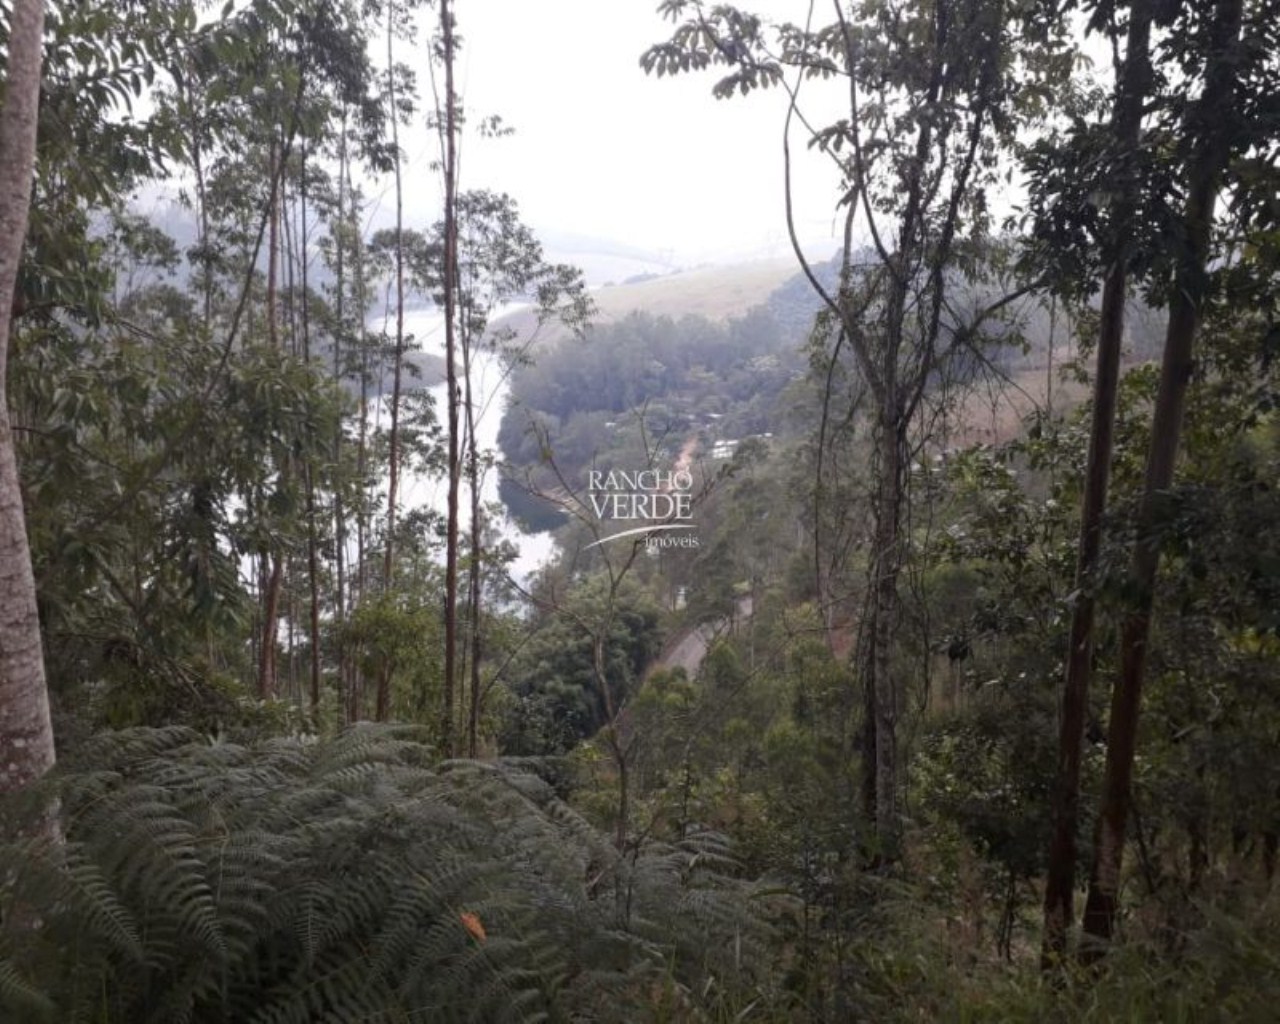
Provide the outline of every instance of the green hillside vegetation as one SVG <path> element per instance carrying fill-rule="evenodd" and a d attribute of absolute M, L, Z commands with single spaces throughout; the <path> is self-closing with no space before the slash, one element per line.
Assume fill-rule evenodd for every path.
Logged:
<path fill-rule="evenodd" d="M 537 499 L 539 491 L 556 492 L 568 484 L 576 489 L 585 486 L 587 471 L 647 465 L 651 458 L 669 464 L 690 441 L 695 452 L 710 453 L 715 442 L 774 432 L 779 425 L 779 397 L 805 368 L 799 346 L 780 329 L 765 306 L 757 306 L 741 317 L 721 324 L 689 313 L 678 320 L 635 311 L 615 323 L 593 327 L 582 340 L 563 342 L 513 374 L 509 402 L 499 433 L 499 445 L 508 464 L 502 492 L 510 508 L 531 525 L 556 527 L 560 522 L 554 505 Z"/>
<path fill-rule="evenodd" d="M 565 523 L 561 502 L 566 488 L 583 489 L 589 471 L 675 461 L 683 451 L 711 473 L 732 454 L 725 446 L 753 438 L 775 438 L 790 445 L 812 436 L 814 396 L 802 383 L 814 353 L 809 335 L 821 304 L 805 276 L 795 272 L 767 293 L 751 292 L 759 277 L 748 265 L 701 275 L 713 304 L 738 272 L 744 312 L 720 321 L 702 313 L 709 297 L 693 287 L 694 277 L 658 277 L 644 282 L 676 315 L 656 315 L 652 308 L 639 305 L 620 316 L 603 314 L 581 338 L 547 338 L 536 357 L 516 367 L 498 438 L 505 463 L 500 490 L 508 510 L 527 528 L 554 530 Z M 934 451 L 958 445 L 1009 441 L 1021 431 L 1023 418 L 1048 406 L 1070 412 L 1087 394 L 1071 315 L 1032 298 L 1018 303 L 1002 337 L 995 339 L 963 369 L 960 393 L 942 402 L 946 423 L 932 443 Z M 1131 305 L 1125 364 L 1138 365 L 1157 352 L 1163 324 L 1158 313 L 1137 299 Z M 836 279 L 836 258 L 815 268 L 828 285 Z M 620 310 L 645 298 L 640 291 L 628 291 Z M 1096 311 L 1087 305 L 1079 314 L 1089 321 Z"/>

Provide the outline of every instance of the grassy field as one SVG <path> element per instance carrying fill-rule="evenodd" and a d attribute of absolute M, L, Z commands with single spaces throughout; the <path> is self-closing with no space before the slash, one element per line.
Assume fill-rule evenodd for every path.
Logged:
<path fill-rule="evenodd" d="M 700 315 L 713 320 L 728 320 L 767 300 L 770 293 L 799 271 L 795 260 L 784 259 L 725 266 L 709 266 L 675 273 L 639 283 L 605 286 L 594 293 L 602 322 L 619 318 L 634 310 L 642 310 L 658 315 L 678 317 L 688 314 Z"/>
<path fill-rule="evenodd" d="M 607 285 L 592 292 L 597 308 L 595 322 L 605 324 L 616 321 L 635 311 L 677 318 L 687 315 L 699 315 L 717 322 L 743 315 L 754 306 L 764 303 L 772 292 L 798 271 L 794 260 L 782 259 L 731 265 L 699 267 L 632 284 Z M 522 337 L 527 337 L 533 326 L 532 316 L 521 311 L 499 320 L 498 326 L 514 327 Z M 563 336 L 563 330 L 549 325 L 542 336 L 547 341 Z"/>

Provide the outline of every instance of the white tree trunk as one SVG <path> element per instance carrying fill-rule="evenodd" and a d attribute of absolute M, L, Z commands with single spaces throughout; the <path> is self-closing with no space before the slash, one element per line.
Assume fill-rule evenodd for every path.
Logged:
<path fill-rule="evenodd" d="M 7 400 L 7 358 L 15 284 L 27 227 L 35 155 L 44 14 L 43 0 L 14 0 L 11 17 L 7 86 L 0 115 L 0 793 L 16 790 L 44 773 L 54 763 L 54 747 L 45 679 L 34 582 Z"/>

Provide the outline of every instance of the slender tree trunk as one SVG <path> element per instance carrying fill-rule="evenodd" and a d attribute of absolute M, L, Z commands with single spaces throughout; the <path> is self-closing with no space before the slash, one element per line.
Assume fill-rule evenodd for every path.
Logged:
<path fill-rule="evenodd" d="M 872 591 L 874 606 L 869 662 L 875 725 L 875 818 L 878 843 L 877 858 L 893 862 L 900 854 L 896 733 L 898 694 L 893 672 L 892 657 L 899 607 L 898 578 L 905 558 L 900 534 L 905 488 L 903 457 L 909 417 L 899 363 L 907 331 L 907 305 L 913 254 L 922 253 L 926 242 L 924 169 L 934 140 L 933 115 L 922 116 L 916 142 L 916 154 L 906 178 L 906 203 L 900 223 L 898 249 L 886 266 L 893 272 L 886 303 L 884 347 L 879 356 L 878 383 L 868 382 L 876 402 L 877 453 Z M 941 93 L 943 60 L 936 53 L 928 93 L 928 106 L 938 102 Z M 931 258 L 945 261 L 947 247 L 944 243 Z M 955 212 L 941 234 L 946 237 L 954 226 Z M 941 46 L 941 34 L 934 45 Z"/>
<path fill-rule="evenodd" d="M 297 302 L 297 227 L 295 220 L 297 209 L 297 200 L 287 188 L 289 184 L 283 176 L 284 168 L 279 183 L 282 233 L 280 243 L 284 285 L 284 308 L 281 321 L 287 335 L 287 351 L 295 360 L 301 357 Z"/>
<path fill-rule="evenodd" d="M 389 454 L 389 475 L 387 509 L 387 533 L 384 551 L 384 591 L 388 592 L 392 589 L 394 566 L 394 539 L 399 469 L 399 417 L 402 381 L 402 367 L 404 347 L 404 264 L 403 241 L 403 193 L 400 150 L 398 140 L 398 123 L 393 42 L 393 18 L 389 8 L 387 29 L 388 88 L 393 152 L 396 214 L 395 267 L 396 321 L 392 395 L 390 411 Z"/>
<path fill-rule="evenodd" d="M 618 800 L 617 821 L 615 833 L 615 848 L 620 852 L 625 850 L 629 828 L 629 797 L 630 791 L 629 766 L 629 753 L 622 745 L 622 738 L 618 735 L 616 724 L 611 727 L 615 758 L 618 774 Z"/>
<path fill-rule="evenodd" d="M 615 703 L 608 680 L 605 644 L 612 625 L 612 611 L 616 594 L 616 581 L 610 595 L 608 607 L 610 611 L 602 625 L 592 636 L 592 655 L 593 669 L 604 706 L 607 723 L 604 734 L 608 748 L 613 757 L 618 776 L 618 791 L 614 846 L 620 852 L 625 849 L 629 828 L 629 804 L 630 786 L 629 763 L 629 745 L 625 743 L 620 731 L 619 708 Z"/>
<path fill-rule="evenodd" d="M 298 685 L 297 656 L 297 641 L 298 601 L 296 592 L 291 587 L 286 593 L 286 616 L 287 624 L 285 645 L 286 651 L 287 681 L 287 698 L 300 706 L 300 694 Z M 289 578 L 293 578 L 293 567 L 289 566 L 286 571 Z"/>
<path fill-rule="evenodd" d="M 1114 255 L 1104 286 L 1099 333 L 1092 418 L 1075 579 L 1076 600 L 1073 610 L 1060 715 L 1058 755 L 1044 910 L 1042 965 L 1046 970 L 1063 956 L 1073 918 L 1082 749 L 1092 671 L 1094 600 L 1091 590 L 1099 558 L 1110 470 L 1127 288 L 1127 267 L 1132 249 L 1130 241 L 1136 183 L 1131 172 L 1123 177 L 1123 193 L 1116 214 Z M 1130 160 L 1139 144 L 1143 102 L 1150 86 L 1149 42 L 1152 12 L 1151 0 L 1138 0 L 1130 8 L 1126 58 L 1118 86 L 1113 129 L 1116 150 Z"/>
<path fill-rule="evenodd" d="M 877 820 L 877 706 L 873 670 L 871 664 L 874 647 L 875 614 L 873 597 L 869 594 L 864 606 L 867 611 L 864 615 L 866 635 L 865 652 L 861 654 L 859 666 L 863 680 L 863 713 L 861 747 L 861 774 L 860 793 L 863 816 L 868 827 Z"/>
<path fill-rule="evenodd" d="M 478 736 L 482 689 L 481 680 L 482 634 L 481 630 L 482 592 L 482 549 L 481 540 L 482 526 L 480 500 L 477 488 L 479 481 L 473 481 L 471 539 L 471 573 L 469 599 L 469 614 L 471 626 L 470 691 L 468 730 L 468 756 L 475 759 L 478 755 Z"/>
<path fill-rule="evenodd" d="M 472 350 L 474 339 L 464 336 L 462 347 L 464 394 L 464 403 L 466 411 L 468 484 L 470 492 L 470 570 L 468 582 L 468 616 L 470 632 L 468 735 L 468 756 L 474 759 L 478 756 L 478 729 L 481 693 L 481 673 L 480 668 L 482 649 L 481 623 L 482 567 L 482 538 L 480 456 L 477 433 L 476 403 L 473 393 L 472 370 Z"/>
<path fill-rule="evenodd" d="M 373 494 L 364 494 L 364 482 L 368 474 L 369 426 L 369 388 L 371 377 L 368 341 L 365 328 L 365 315 L 369 305 L 366 285 L 363 240 L 360 233 L 356 191 L 352 185 L 350 164 L 348 163 L 347 191 L 351 199 L 353 227 L 353 270 L 356 312 L 360 354 L 359 432 L 357 446 L 357 475 L 363 494 L 357 510 L 357 543 L 354 588 L 350 602 L 351 607 L 364 600 L 366 592 L 366 540 L 370 531 L 369 521 L 373 508 Z M 349 699 L 350 703 L 349 721 L 358 721 L 363 707 L 363 680 L 360 668 L 349 654 L 347 661 Z M 379 363 L 379 394 L 381 390 L 382 368 Z"/>
<path fill-rule="evenodd" d="M 263 602 L 262 636 L 259 657 L 258 695 L 260 699 L 274 698 L 277 694 L 277 642 L 280 596 L 283 579 L 283 558 L 278 549 L 271 553 L 271 566 Z M 273 350 L 279 348 L 279 336 L 277 323 L 279 250 L 280 189 L 275 188 L 272 193 L 270 209 L 268 213 L 268 262 L 266 292 L 266 313 L 269 342 Z M 272 181 L 276 181 L 278 153 L 273 140 L 270 150 L 269 169 Z M 281 465 L 279 471 L 282 486 L 287 473 L 287 465 Z"/>
<path fill-rule="evenodd" d="M 1125 837 L 1130 806 L 1131 782 L 1159 551 L 1152 534 L 1157 521 L 1159 496 L 1171 486 L 1179 444 L 1186 390 L 1192 373 L 1192 353 L 1205 291 L 1215 204 L 1229 153 L 1230 116 L 1236 84 L 1236 46 L 1242 22 L 1242 0 L 1219 0 L 1215 8 L 1203 93 L 1188 116 L 1188 133 L 1198 144 L 1188 172 L 1188 191 L 1183 221 L 1184 247 L 1176 269 L 1160 378 L 1130 574 L 1134 603 L 1121 628 L 1121 670 L 1113 688 L 1101 806 L 1095 834 L 1093 863 L 1083 927 L 1089 940 L 1081 955 L 1087 962 L 1099 958 L 1114 935 Z"/>
<path fill-rule="evenodd" d="M 318 537 L 313 448 L 309 446 L 305 477 L 305 492 L 308 538 L 307 545 L 309 596 L 309 629 L 310 663 L 309 706 L 314 723 L 319 710 L 321 686 L 320 611 Z M 302 298 L 301 303 L 301 328 L 304 361 L 310 366 L 312 357 L 309 310 L 309 297 L 308 251 L 309 239 L 307 215 L 307 153 L 305 145 L 301 153 L 300 212 L 300 247 Z"/>
<path fill-rule="evenodd" d="M 14 0 L 11 11 L 6 88 L 0 113 L 0 281 L 0 795 L 20 788 L 46 772 L 54 764 L 55 754 L 44 667 L 35 587 L 16 457 L 6 398 L 8 344 L 17 274 L 27 229 L 32 178 L 34 172 L 44 13 L 42 0 Z"/>
<path fill-rule="evenodd" d="M 899 831 L 897 788 L 896 726 L 898 697 L 892 662 L 894 632 L 899 608 L 898 579 L 902 562 L 900 527 L 902 500 L 902 429 L 896 396 L 896 382 L 890 378 L 880 414 L 877 480 L 873 565 L 874 614 L 870 662 L 875 708 L 875 820 L 879 843 L 878 855 L 889 862 L 897 859 Z"/>
<path fill-rule="evenodd" d="M 345 270 L 347 143 L 347 112 L 344 106 L 340 127 L 335 244 L 335 303 L 336 325 L 333 335 L 332 365 L 333 381 L 340 394 L 345 375 L 344 366 L 343 334 L 346 329 L 345 308 L 346 275 Z M 346 623 L 346 523 L 341 480 L 335 483 L 333 496 L 336 632 L 337 683 L 343 720 L 350 723 L 347 687 L 346 652 L 343 636 Z M 333 441 L 333 466 L 340 472 L 342 454 L 343 424 L 340 416 L 335 426 Z"/>
<path fill-rule="evenodd" d="M 389 684 L 392 673 L 392 666 L 389 664 L 379 667 L 375 697 L 375 721 L 384 722 L 388 720 L 390 708 L 390 691 Z"/>
<path fill-rule="evenodd" d="M 203 160 L 203 133 L 194 106 L 194 97 L 187 85 L 194 80 L 195 72 L 192 62 L 187 61 L 187 82 L 179 86 L 180 94 L 185 97 L 189 121 L 188 128 L 192 167 L 195 179 L 195 192 L 197 231 L 197 240 L 201 263 L 201 287 L 203 298 L 203 322 L 207 330 L 212 330 L 213 272 L 207 201 L 206 181 Z"/>
<path fill-rule="evenodd" d="M 399 416 L 401 400 L 404 333 L 403 187 L 398 132 L 394 54 L 393 11 L 388 7 L 387 29 L 388 90 L 393 151 L 396 216 L 395 262 L 396 328 L 390 420 L 387 514 L 383 572 L 383 592 L 389 595 L 393 590 L 396 511 L 400 456 L 399 449 Z M 390 667 L 383 667 L 378 674 L 376 700 L 376 719 L 385 722 L 389 711 Z"/>
<path fill-rule="evenodd" d="M 825 374 L 818 433 L 815 448 L 813 499 L 813 540 L 812 547 L 815 594 L 823 624 L 825 642 L 830 653 L 835 657 L 835 606 L 832 596 L 833 587 L 831 583 L 834 567 L 823 564 L 823 506 L 828 503 L 824 499 L 824 459 L 831 416 L 832 387 L 846 333 L 841 328 L 828 363 Z M 847 264 L 848 253 L 844 257 Z"/>
<path fill-rule="evenodd" d="M 366 559 L 367 539 L 371 531 L 370 519 L 374 503 L 372 490 L 364 491 L 369 461 L 369 427 L 370 387 L 373 369 L 370 360 L 370 346 L 366 335 L 365 318 L 369 304 L 365 272 L 363 240 L 359 232 L 359 223 L 355 202 L 355 191 L 348 177 L 348 189 L 353 202 L 352 215 L 356 230 L 354 236 L 353 268 L 358 336 L 360 340 L 360 364 L 359 433 L 357 445 L 357 473 L 363 495 L 357 515 L 357 554 L 352 605 L 364 599 L 366 592 Z M 380 358 L 377 365 L 378 379 L 377 395 L 380 396 L 384 370 Z"/>
<path fill-rule="evenodd" d="M 459 459 L 459 399 L 456 360 L 457 231 L 456 182 L 456 100 L 454 84 L 454 29 L 449 0 L 440 0 L 440 10 L 445 78 L 445 128 L 443 173 L 445 186 L 443 282 L 446 345 L 447 428 L 448 442 L 448 480 L 445 593 L 445 648 L 441 732 L 442 745 L 446 756 L 452 755 L 454 746 L 453 729 L 457 647 L 458 549 L 460 463 Z"/>
<path fill-rule="evenodd" d="M 279 348 L 278 327 L 278 298 L 280 211 L 281 202 L 280 195 L 281 189 L 277 187 L 272 192 L 271 207 L 268 213 L 268 263 L 266 289 L 266 310 L 269 342 L 273 350 Z M 271 181 L 277 181 L 279 154 L 273 137 L 269 150 L 269 173 Z"/>
<path fill-rule="evenodd" d="M 1053 405 L 1054 348 L 1056 340 L 1057 314 L 1057 299 L 1054 295 L 1050 300 L 1049 323 L 1049 330 L 1046 371 L 1046 387 L 1045 412 L 1047 416 L 1052 416 Z"/>
<path fill-rule="evenodd" d="M 278 551 L 270 555 L 270 569 L 264 590 L 263 607 L 263 624 L 259 655 L 258 693 L 259 699 L 271 699 L 277 696 L 277 641 L 280 598 L 283 574 L 283 559 Z"/>

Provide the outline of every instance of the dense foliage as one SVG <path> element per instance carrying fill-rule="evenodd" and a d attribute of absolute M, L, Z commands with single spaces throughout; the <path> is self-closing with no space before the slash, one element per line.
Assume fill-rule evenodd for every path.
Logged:
<path fill-rule="evenodd" d="M 174 729 L 119 733 L 93 741 L 30 797 L 59 800 L 64 832 L 55 845 L 47 838 L 6 842 L 6 929 L 0 941 L 0 1007 L 26 1021 L 285 1021 L 415 1019 L 501 1021 L 561 1019 L 631 1020 L 657 996 L 672 1012 L 729 1010 L 736 994 L 763 980 L 763 923 L 750 888 L 739 881 L 722 837 L 702 832 L 671 846 L 649 845 L 639 857 L 621 857 L 537 777 L 509 764 L 437 763 L 432 750 L 409 730 L 363 728 L 326 742 L 275 738 L 244 745 Z"/>

